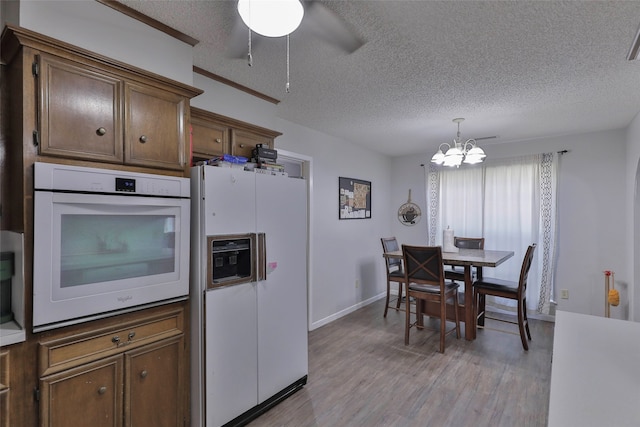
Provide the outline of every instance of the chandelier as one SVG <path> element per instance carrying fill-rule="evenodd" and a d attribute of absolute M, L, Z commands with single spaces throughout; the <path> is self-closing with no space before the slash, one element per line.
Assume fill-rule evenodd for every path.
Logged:
<path fill-rule="evenodd" d="M 453 140 L 452 144 L 444 143 L 439 146 L 438 150 L 432 157 L 431 162 L 440 165 L 452 167 L 459 167 L 462 163 L 471 164 L 481 163 L 487 155 L 484 152 L 477 144 L 476 139 L 468 139 L 463 143 L 460 135 L 460 123 L 464 121 L 464 118 L 456 118 L 452 121 L 458 125 L 457 136 Z M 447 147 L 446 153 L 441 149 L 445 146 Z"/>

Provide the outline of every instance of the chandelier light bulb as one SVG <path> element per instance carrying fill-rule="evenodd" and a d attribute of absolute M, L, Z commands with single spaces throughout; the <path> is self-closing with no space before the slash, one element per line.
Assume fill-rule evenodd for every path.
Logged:
<path fill-rule="evenodd" d="M 304 15 L 304 8 L 299 0 L 238 0 L 238 11 L 245 24 L 254 32 L 267 37 L 280 37 L 288 35 L 298 28 Z"/>

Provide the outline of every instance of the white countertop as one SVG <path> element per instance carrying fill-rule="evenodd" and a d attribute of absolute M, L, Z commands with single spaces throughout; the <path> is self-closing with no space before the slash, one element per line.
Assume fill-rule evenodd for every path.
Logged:
<path fill-rule="evenodd" d="M 556 313 L 552 368 L 548 427 L 629 426 L 640 426 L 640 323 L 560 311 Z"/>

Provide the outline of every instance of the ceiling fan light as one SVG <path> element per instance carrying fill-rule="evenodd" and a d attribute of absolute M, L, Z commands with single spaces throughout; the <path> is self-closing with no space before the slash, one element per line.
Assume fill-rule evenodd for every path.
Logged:
<path fill-rule="evenodd" d="M 238 11 L 245 24 L 253 31 L 261 35 L 268 37 L 281 37 L 292 33 L 300 24 L 304 14 L 304 8 L 299 0 L 238 0 Z"/>

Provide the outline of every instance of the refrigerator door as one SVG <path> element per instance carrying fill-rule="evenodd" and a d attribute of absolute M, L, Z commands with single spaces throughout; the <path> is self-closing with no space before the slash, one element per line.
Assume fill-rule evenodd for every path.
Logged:
<path fill-rule="evenodd" d="M 206 377 L 205 393 L 206 397 L 206 427 L 215 427 L 223 425 L 257 405 L 257 351 L 256 310 L 256 291 L 255 282 L 210 290 L 205 293 L 206 363 L 205 373 Z"/>
<path fill-rule="evenodd" d="M 265 233 L 266 247 L 266 279 L 257 284 L 258 334 L 258 398 L 259 404 L 308 374 L 307 303 L 306 253 L 307 249 L 307 216 L 306 181 L 276 176 L 256 174 L 257 232 Z"/>
<path fill-rule="evenodd" d="M 255 230 L 256 207 L 255 202 L 255 181 L 254 174 L 245 171 L 222 167 L 204 166 L 204 205 L 202 214 L 204 218 L 205 230 L 205 235 L 240 234 L 251 232 Z"/>

